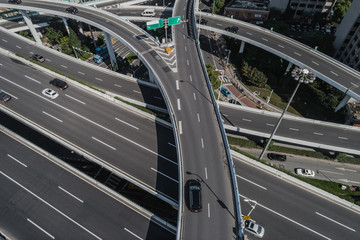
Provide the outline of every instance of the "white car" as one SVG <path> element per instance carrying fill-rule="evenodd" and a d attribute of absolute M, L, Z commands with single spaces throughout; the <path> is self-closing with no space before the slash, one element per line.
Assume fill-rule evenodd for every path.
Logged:
<path fill-rule="evenodd" d="M 250 233 L 256 237 L 261 238 L 264 236 L 265 230 L 264 228 L 253 221 L 251 220 L 247 220 L 249 221 L 245 221 L 245 231 L 249 232 Z"/>
<path fill-rule="evenodd" d="M 42 93 L 43 95 L 50 98 L 51 99 L 56 99 L 54 98 L 58 97 L 59 94 L 55 91 L 49 88 L 47 88 L 43 90 Z"/>
<path fill-rule="evenodd" d="M 297 168 L 295 172 L 297 172 L 295 173 L 301 176 L 308 177 L 313 177 L 315 176 L 315 172 L 313 170 L 301 168 Z"/>

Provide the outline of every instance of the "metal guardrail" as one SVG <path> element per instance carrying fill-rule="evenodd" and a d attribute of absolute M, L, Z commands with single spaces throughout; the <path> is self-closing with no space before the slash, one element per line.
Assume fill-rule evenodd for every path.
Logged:
<path fill-rule="evenodd" d="M 222 120 L 217 102 L 213 93 L 211 83 L 207 73 L 202 54 L 200 47 L 200 43 L 198 39 L 197 34 L 199 34 L 196 29 L 195 11 L 193 7 L 193 19 L 192 17 L 193 24 L 192 24 L 196 39 L 196 44 L 199 57 L 200 55 L 200 60 L 204 76 L 205 76 L 207 87 L 213 103 L 214 108 L 218 122 L 224 144 L 225 151 L 227 156 L 228 163 L 230 175 L 231 175 L 233 190 L 235 205 L 236 212 L 237 232 L 238 237 L 242 240 L 244 237 L 243 227 L 242 223 L 243 223 L 241 216 L 242 216 L 241 209 L 239 194 L 238 186 L 237 184 L 236 175 L 232 158 L 229 145 L 224 127 L 222 123 Z"/>

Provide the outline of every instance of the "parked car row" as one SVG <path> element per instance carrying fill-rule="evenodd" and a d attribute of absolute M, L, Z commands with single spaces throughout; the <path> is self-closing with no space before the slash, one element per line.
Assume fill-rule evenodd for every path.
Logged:
<path fill-rule="evenodd" d="M 289 30 L 292 31 L 304 32 L 316 30 L 314 31 L 320 31 L 324 33 L 331 34 L 335 34 L 336 30 L 337 30 L 335 26 L 323 25 L 321 25 L 317 23 L 317 24 L 314 25 L 310 24 L 292 24 L 289 26 Z"/>

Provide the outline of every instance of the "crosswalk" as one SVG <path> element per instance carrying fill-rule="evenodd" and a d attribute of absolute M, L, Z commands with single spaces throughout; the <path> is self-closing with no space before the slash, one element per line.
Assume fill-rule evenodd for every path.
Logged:
<path fill-rule="evenodd" d="M 219 76 L 218 77 L 218 78 L 221 82 L 226 83 L 231 83 L 230 79 L 226 76 L 221 75 Z"/>

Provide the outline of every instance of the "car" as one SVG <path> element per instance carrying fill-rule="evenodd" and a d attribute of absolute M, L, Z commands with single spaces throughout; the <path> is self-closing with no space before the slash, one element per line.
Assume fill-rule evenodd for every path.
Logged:
<path fill-rule="evenodd" d="M 72 7 L 66 8 L 66 11 L 73 14 L 77 14 L 78 13 L 78 9 L 76 7 L 70 6 Z"/>
<path fill-rule="evenodd" d="M 46 59 L 42 56 L 38 54 L 33 54 L 31 58 L 36 61 L 40 62 L 44 62 L 45 60 Z"/>
<path fill-rule="evenodd" d="M 200 20 L 201 19 L 197 19 L 197 23 L 201 22 L 199 23 L 201 24 L 206 25 L 208 21 L 209 20 L 203 18 Z"/>
<path fill-rule="evenodd" d="M 261 238 L 264 236 L 265 230 L 265 229 L 254 221 L 250 220 L 246 220 L 248 221 L 245 221 L 245 231 L 249 232 L 250 233 L 256 237 Z"/>
<path fill-rule="evenodd" d="M 0 91 L 0 100 L 4 102 L 8 102 L 11 98 L 11 96 L 2 91 Z"/>
<path fill-rule="evenodd" d="M 267 155 L 268 159 L 273 160 L 286 161 L 286 155 L 279 154 L 273 153 L 268 153 Z"/>
<path fill-rule="evenodd" d="M 230 103 L 238 105 L 240 105 L 242 104 L 238 101 L 234 99 L 230 99 L 229 102 Z"/>
<path fill-rule="evenodd" d="M 8 0 L 8 3 L 20 4 L 22 1 L 20 0 Z"/>
<path fill-rule="evenodd" d="M 222 88 L 220 89 L 222 94 L 226 97 L 230 97 L 231 95 L 231 94 L 226 88 Z"/>
<path fill-rule="evenodd" d="M 64 89 L 68 88 L 68 84 L 64 81 L 56 78 L 54 79 L 49 81 L 49 84 L 53 85 L 61 89 L 62 90 L 66 90 Z"/>
<path fill-rule="evenodd" d="M 239 27 L 235 26 L 229 26 L 225 28 L 225 30 L 230 32 L 237 33 L 239 29 Z"/>
<path fill-rule="evenodd" d="M 298 175 L 306 177 L 313 177 L 315 176 L 315 172 L 313 170 L 302 168 L 297 168 L 296 170 L 295 168 L 295 173 Z"/>
<path fill-rule="evenodd" d="M 50 98 L 51 99 L 56 99 L 54 98 L 58 97 L 59 94 L 55 91 L 49 88 L 47 88 L 43 90 L 42 93 L 43 95 Z"/>
<path fill-rule="evenodd" d="M 199 181 L 193 179 L 188 181 L 189 191 L 189 205 L 190 211 L 195 212 L 201 212 L 202 210 L 202 202 L 201 189 L 201 185 Z"/>

